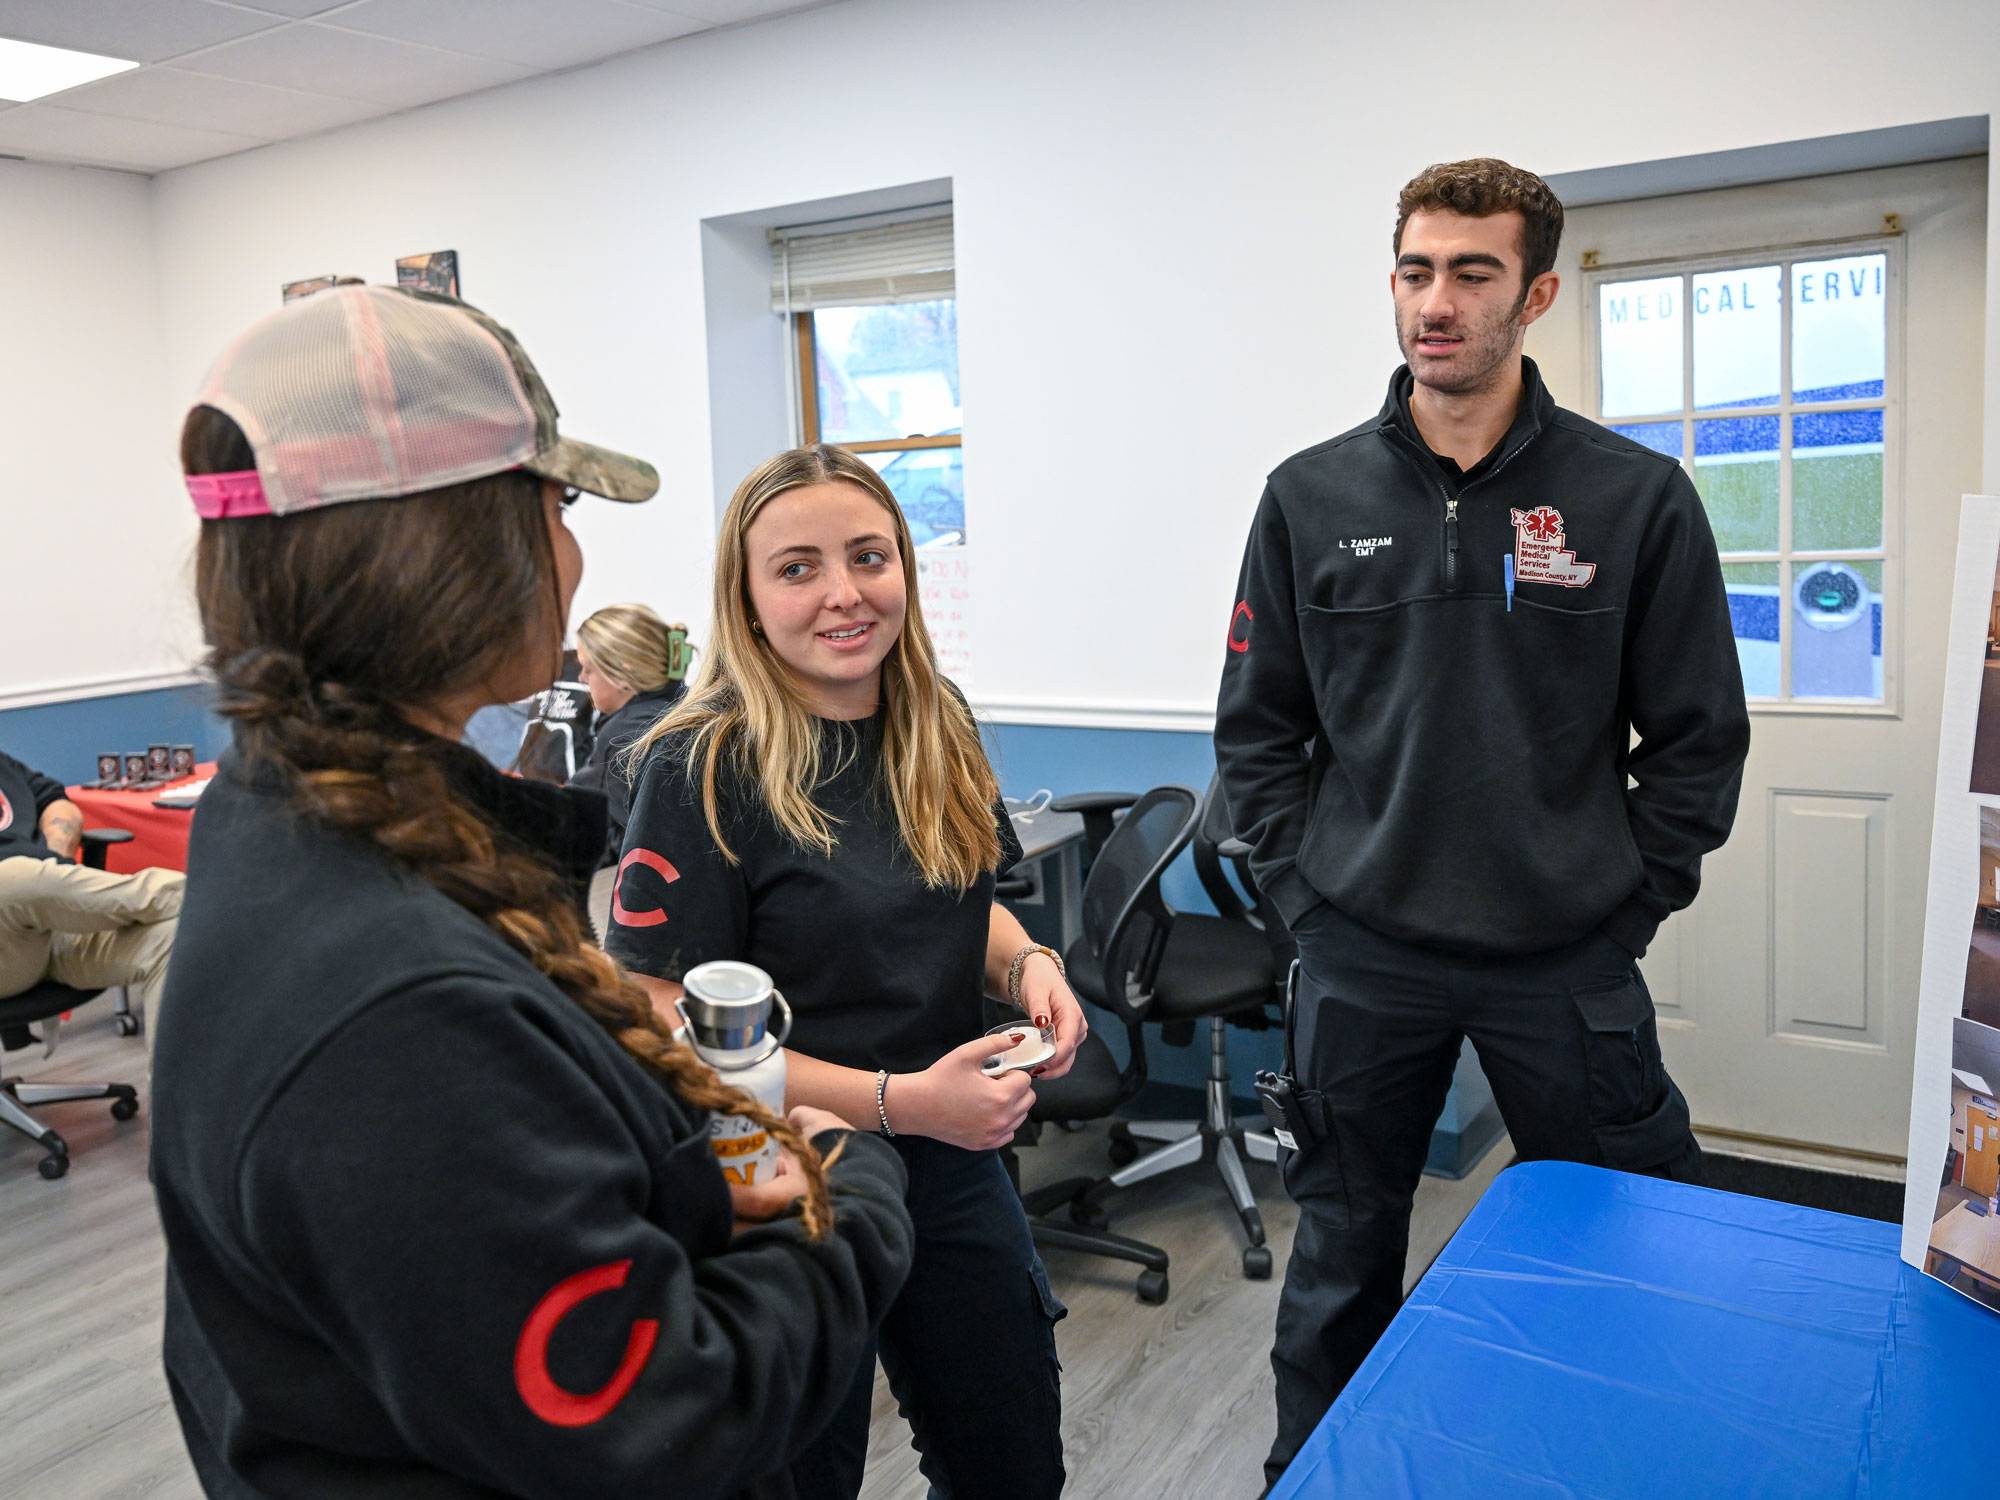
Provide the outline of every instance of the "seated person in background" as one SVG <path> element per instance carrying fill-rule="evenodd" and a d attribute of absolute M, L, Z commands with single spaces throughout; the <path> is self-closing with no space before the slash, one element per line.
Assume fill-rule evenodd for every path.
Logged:
<path fill-rule="evenodd" d="M 166 1248 L 164 1369 L 195 1469 L 210 1496 L 558 1500 L 580 1497 L 790 1497 L 784 1467 L 827 1422 L 909 1262 L 903 1168 L 892 1150 L 819 1110 L 779 1118 L 715 1077 L 584 934 L 575 898 L 605 844 L 601 798 L 503 774 L 458 740 L 477 706 L 518 700 L 553 677 L 583 559 L 562 513 L 577 491 L 640 502 L 658 487 L 652 466 L 558 434 L 554 402 L 510 333 L 461 302 L 387 287 L 339 287 L 287 305 L 230 344 L 184 423 L 181 455 L 201 520 L 196 590 L 219 704 L 234 734 L 192 828 L 192 873 L 153 1088 L 152 1169 Z M 792 1168 L 752 1187 L 729 1184 L 710 1144 L 710 1112 L 751 1118 L 785 1146 Z"/>
<path fill-rule="evenodd" d="M 47 979 L 85 991 L 128 985 L 135 1013 L 145 1016 L 149 1054 L 154 1040 L 159 996 L 174 940 L 185 877 L 180 872 L 155 868 L 132 875 L 115 875 L 78 864 L 84 816 L 59 783 L 0 752 L 0 999 L 21 994 Z"/>
<path fill-rule="evenodd" d="M 684 662 L 677 658 L 685 649 L 685 627 L 668 625 L 655 611 L 640 603 L 604 607 L 586 619 L 577 631 L 579 679 L 585 684 L 598 714 L 589 758 L 577 771 L 570 784 L 604 792 L 609 800 L 610 829 L 609 861 L 616 861 L 630 809 L 635 771 L 624 763 L 624 752 L 684 694 Z"/>

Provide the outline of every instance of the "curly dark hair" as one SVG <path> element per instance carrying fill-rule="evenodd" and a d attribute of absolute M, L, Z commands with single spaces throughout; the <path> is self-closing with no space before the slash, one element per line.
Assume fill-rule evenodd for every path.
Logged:
<path fill-rule="evenodd" d="M 1477 158 L 1429 166 L 1401 189 L 1393 241 L 1394 249 L 1399 254 L 1404 227 L 1413 212 L 1444 211 L 1472 217 L 1486 217 L 1511 211 L 1520 213 L 1523 219 L 1523 294 L 1536 278 L 1554 268 L 1564 222 L 1564 207 L 1545 181 L 1536 175 L 1495 158 Z"/>

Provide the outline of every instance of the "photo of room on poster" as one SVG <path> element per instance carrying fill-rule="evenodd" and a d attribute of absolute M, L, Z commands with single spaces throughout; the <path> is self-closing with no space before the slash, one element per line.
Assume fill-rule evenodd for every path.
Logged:
<path fill-rule="evenodd" d="M 1960 1016 L 1953 1027 L 1950 1137 L 1930 1233 L 1925 1271 L 1975 1300 L 2000 1309 L 2000 1094 L 2000 1030 Z"/>
<path fill-rule="evenodd" d="M 1969 790 L 1975 794 L 2000 796 L 2000 572 L 1997 572 L 1993 591 L 1987 603 L 1985 641 Z"/>

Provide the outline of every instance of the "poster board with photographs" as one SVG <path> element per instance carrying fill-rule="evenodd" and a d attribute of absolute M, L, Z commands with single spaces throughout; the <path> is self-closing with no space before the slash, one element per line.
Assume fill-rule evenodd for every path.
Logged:
<path fill-rule="evenodd" d="M 2000 498 L 1974 496 L 1962 503 L 1940 732 L 1901 1257 L 1973 1300 L 2000 1311 Z"/>
<path fill-rule="evenodd" d="M 282 301 L 287 304 L 326 289 L 334 285 L 337 277 L 330 274 L 289 282 L 282 284 Z"/>

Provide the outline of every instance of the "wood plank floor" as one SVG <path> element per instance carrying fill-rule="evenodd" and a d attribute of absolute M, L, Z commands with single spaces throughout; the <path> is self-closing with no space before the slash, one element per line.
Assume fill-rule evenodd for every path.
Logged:
<path fill-rule="evenodd" d="M 201 1493 L 185 1455 L 159 1363 L 163 1252 L 145 1173 L 147 1130 L 143 1043 L 115 1035 L 107 1000 L 78 1011 L 55 1058 L 43 1063 L 39 1051 L 6 1055 L 7 1070 L 35 1080 L 81 1079 L 131 1082 L 141 1087 L 142 1114 L 121 1125 L 101 1102 L 50 1106 L 38 1112 L 68 1139 L 74 1161 L 68 1177 L 51 1184 L 36 1173 L 39 1149 L 0 1127 L 0 1477 L 0 1500 L 195 1500 Z M 1159 1308 L 1139 1303 L 1128 1270 L 1116 1263 L 1058 1251 L 1048 1257 L 1053 1284 L 1071 1311 L 1057 1331 L 1063 1364 L 1068 1495 L 1079 1500 L 1254 1496 L 1273 1421 L 1268 1348 L 1279 1283 L 1244 1280 L 1236 1222 L 1212 1170 L 1189 1168 L 1138 1186 L 1111 1204 L 1115 1229 L 1167 1248 L 1173 1261 L 1171 1297 Z M 1462 1183 L 1426 1178 L 1418 1195 L 1406 1281 L 1413 1284 L 1512 1152 L 1504 1139 Z M 865 1500 L 922 1500 L 926 1493 L 902 1422 L 879 1379 Z M 1027 1184 L 1104 1169 L 1101 1131 L 1051 1135 L 1021 1157 Z M 1250 1167 L 1281 1276 L 1296 1219 L 1271 1167 Z"/>

